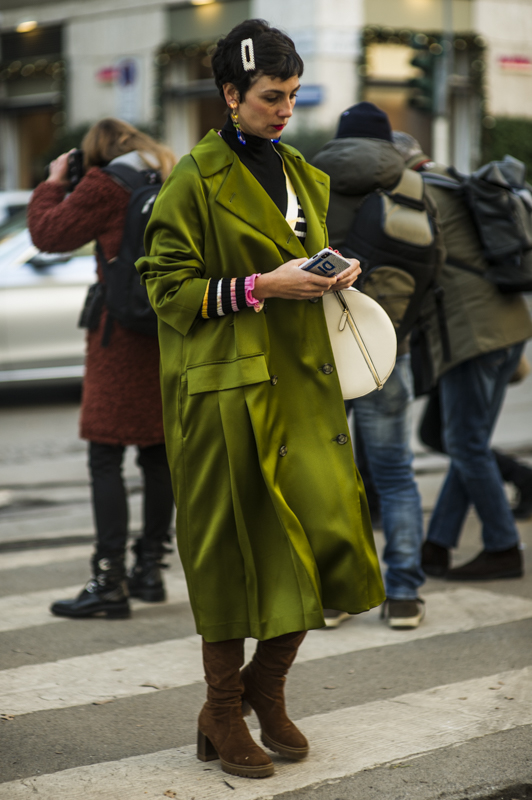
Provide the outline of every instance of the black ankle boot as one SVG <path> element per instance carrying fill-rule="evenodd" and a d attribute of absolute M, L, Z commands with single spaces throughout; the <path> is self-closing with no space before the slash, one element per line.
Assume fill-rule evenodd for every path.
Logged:
<path fill-rule="evenodd" d="M 522 520 L 526 520 L 532 517 L 532 477 L 528 481 L 524 481 L 520 484 L 516 484 L 518 490 L 519 502 L 513 509 L 513 515 L 515 519 Z"/>
<path fill-rule="evenodd" d="M 446 575 L 447 580 L 460 581 L 474 581 L 516 578 L 522 577 L 524 573 L 522 555 L 517 545 L 504 551 L 491 552 L 483 550 L 471 561 L 459 567 L 449 570 Z"/>
<path fill-rule="evenodd" d="M 130 611 L 125 574 L 124 559 L 118 559 L 98 558 L 94 556 L 92 564 L 94 577 L 90 579 L 77 598 L 70 600 L 64 600 L 53 603 L 50 609 L 53 614 L 73 618 L 81 618 L 99 615 L 111 618 L 126 618 L 130 616 Z"/>
<path fill-rule="evenodd" d="M 444 577 L 447 573 L 449 566 L 449 551 L 443 547 L 427 540 L 422 544 L 421 555 L 421 566 L 426 575 L 434 577 Z"/>
<path fill-rule="evenodd" d="M 162 543 L 152 543 L 140 537 L 131 549 L 136 555 L 136 562 L 128 577 L 128 587 L 130 596 L 141 599 L 146 602 L 163 602 L 166 598 L 166 593 L 160 570 L 169 566 L 161 562 L 166 551 Z"/>

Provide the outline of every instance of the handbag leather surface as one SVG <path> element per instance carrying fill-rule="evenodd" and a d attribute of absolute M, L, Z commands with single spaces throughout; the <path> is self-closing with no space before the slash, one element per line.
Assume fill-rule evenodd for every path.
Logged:
<path fill-rule="evenodd" d="M 342 291 L 326 293 L 323 297 L 323 305 L 330 339 L 344 400 L 353 399 L 381 389 L 394 368 L 397 350 L 397 337 L 392 321 L 382 307 L 370 297 L 351 287 Z"/>

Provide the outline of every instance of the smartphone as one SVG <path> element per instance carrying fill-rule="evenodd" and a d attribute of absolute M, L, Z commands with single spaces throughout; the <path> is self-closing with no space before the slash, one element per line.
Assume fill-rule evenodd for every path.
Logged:
<path fill-rule="evenodd" d="M 324 248 L 301 265 L 300 268 L 318 275 L 325 276 L 333 276 L 339 274 L 351 265 L 349 261 L 328 248 Z"/>

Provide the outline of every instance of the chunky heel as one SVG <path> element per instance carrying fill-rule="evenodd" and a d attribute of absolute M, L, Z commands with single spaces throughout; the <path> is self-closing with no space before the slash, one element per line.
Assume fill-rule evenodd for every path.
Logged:
<path fill-rule="evenodd" d="M 197 758 L 204 762 L 215 760 L 219 758 L 218 754 L 211 742 L 209 738 L 198 729 L 197 742 Z"/>

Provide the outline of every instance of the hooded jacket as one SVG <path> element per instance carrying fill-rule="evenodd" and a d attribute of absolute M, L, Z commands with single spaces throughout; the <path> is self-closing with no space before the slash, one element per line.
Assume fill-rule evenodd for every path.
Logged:
<path fill-rule="evenodd" d="M 330 243 L 334 248 L 340 248 L 352 223 L 355 214 L 367 194 L 379 188 L 391 189 L 398 183 L 405 168 L 404 161 L 391 142 L 380 139 L 354 138 L 334 139 L 327 143 L 313 160 L 314 165 L 329 175 L 331 190 L 327 221 Z"/>
<path fill-rule="evenodd" d="M 340 251 L 358 210 L 367 194 L 379 189 L 389 190 L 397 185 L 405 169 L 404 160 L 392 143 L 382 139 L 354 137 L 330 140 L 315 157 L 312 163 L 330 176 L 331 195 L 327 218 L 327 226 L 331 245 Z M 403 309 L 394 305 L 394 301 L 388 299 L 387 304 L 381 303 L 392 319 L 401 318 Z M 407 353 L 409 348 L 409 335 L 398 344 L 398 356 Z M 437 258 L 443 260 L 441 249 L 441 238 L 437 235 Z M 434 217 L 438 214 L 435 206 L 429 201 L 429 210 Z M 368 285 L 365 291 L 376 299 Z"/>

